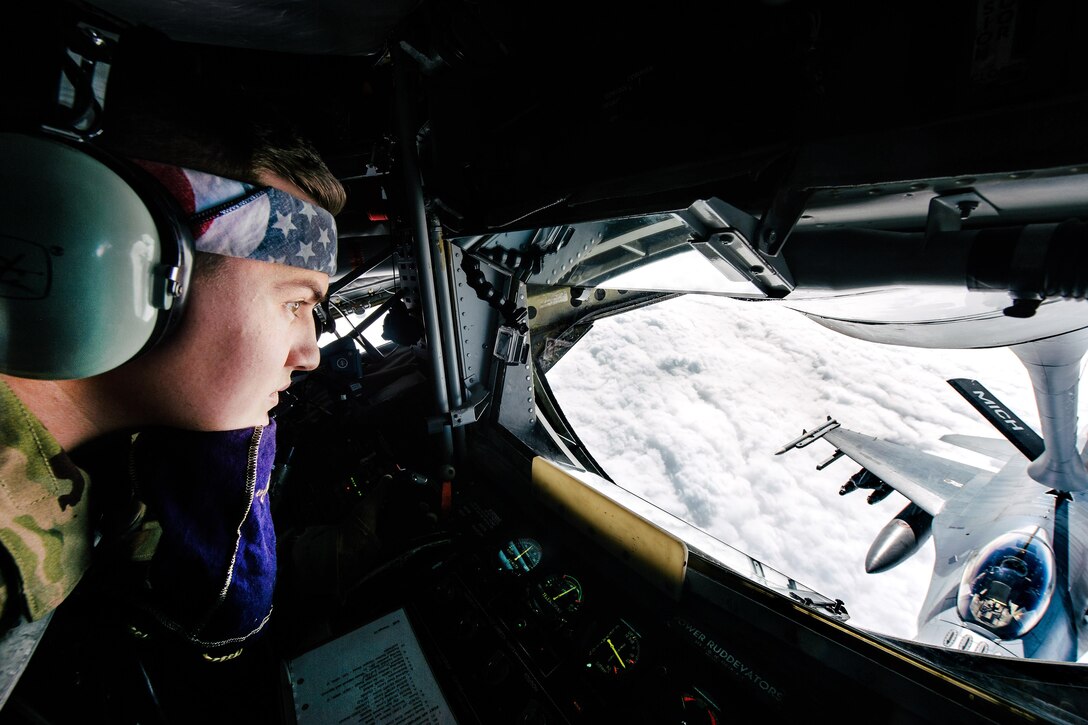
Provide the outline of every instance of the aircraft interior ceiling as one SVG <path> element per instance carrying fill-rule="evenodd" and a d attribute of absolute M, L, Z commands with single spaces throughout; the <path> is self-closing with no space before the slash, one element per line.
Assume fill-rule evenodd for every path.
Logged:
<path fill-rule="evenodd" d="M 644 6 L 628 3 L 423 1 L 219 2 L 58 1 L 36 5 L 4 51 L 10 78 L 0 131 L 61 125 L 116 153 L 154 157 L 169 145 L 140 130 L 150 108 L 168 108 L 200 134 L 216 137 L 239 115 L 275 114 L 309 136 L 349 193 L 339 225 L 339 267 L 322 314 L 356 329 L 323 348 L 320 368 L 298 376 L 276 411 L 278 454 L 271 495 L 281 553 L 276 610 L 261 666 L 234 674 L 251 695 L 224 705 L 232 718 L 305 724 L 290 666 L 304 654 L 392 613 L 404 612 L 455 723 L 721 722 L 738 710 L 775 723 L 816 716 L 852 722 L 1086 722 L 1088 703 L 1080 665 L 977 654 L 882 636 L 851 627 L 848 602 L 806 587 L 805 572 L 784 572 L 781 585 L 754 560 L 726 561 L 699 538 L 665 530 L 621 501 L 601 494 L 611 481 L 572 429 L 543 375 L 599 320 L 696 290 L 750 300 L 785 300 L 843 334 L 897 344 L 1014 345 L 1088 326 L 1085 243 L 1088 202 L 1088 47 L 1082 41 L 1088 7 L 1076 2 L 881 3 L 868 5 L 782 0 Z M 112 654 L 94 681 L 132 682 L 131 701 L 98 703 L 122 721 L 174 723 L 192 714 L 194 693 L 151 668 L 134 680 Z M 969 299 L 946 320 L 906 293 L 878 312 L 880 293 L 905 289 Z M 691 259 L 712 271 L 706 289 L 686 270 L 664 282 L 652 264 Z M 62 712 L 16 710 L 9 702 L 0 722 L 65 721 Z M 64 76 L 75 99 L 58 115 L 54 97 Z M 27 670 L 27 702 L 50 687 Z M 384 341 L 362 341 L 364 326 Z M 45 636 L 64 637 L 63 622 Z"/>

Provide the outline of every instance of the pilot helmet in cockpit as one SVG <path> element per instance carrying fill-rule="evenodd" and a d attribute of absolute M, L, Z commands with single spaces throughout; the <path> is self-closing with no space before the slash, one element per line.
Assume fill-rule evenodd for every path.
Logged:
<path fill-rule="evenodd" d="M 1041 529 L 1033 528 L 1011 532 L 995 539 L 979 551 L 964 570 L 957 597 L 957 611 L 963 621 L 981 626 L 1003 639 L 1020 638 L 1030 631 L 1043 617 L 1055 588 L 1054 571 L 1054 555 Z"/>

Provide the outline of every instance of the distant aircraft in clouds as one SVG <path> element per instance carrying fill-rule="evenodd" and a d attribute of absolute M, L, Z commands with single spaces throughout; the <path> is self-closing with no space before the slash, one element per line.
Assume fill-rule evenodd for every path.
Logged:
<path fill-rule="evenodd" d="M 1005 462 L 996 473 L 848 430 L 832 419 L 778 449 L 777 455 L 822 439 L 836 447 L 832 455 L 816 467 L 820 470 L 844 455 L 864 467 L 841 487 L 840 495 L 859 489 L 870 489 L 869 503 L 876 503 L 895 489 L 911 502 L 880 531 L 867 553 L 865 564 L 868 573 L 884 572 L 905 560 L 933 535 L 936 560 L 930 586 L 919 615 L 918 641 L 971 652 L 1062 661 L 1077 661 L 1085 652 L 1088 639 L 1085 617 L 1088 600 L 1088 480 L 1083 453 L 1077 450 L 1077 395 L 1082 357 L 1088 348 L 1088 330 L 1077 331 L 1009 347 L 1029 369 L 1043 432 L 1042 438 L 976 380 L 956 379 L 948 381 L 1004 435 L 1004 439 L 948 434 L 942 440 Z"/>

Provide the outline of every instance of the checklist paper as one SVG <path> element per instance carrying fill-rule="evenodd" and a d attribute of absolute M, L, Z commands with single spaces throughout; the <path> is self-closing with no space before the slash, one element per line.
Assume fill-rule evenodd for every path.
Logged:
<path fill-rule="evenodd" d="M 297 725 L 323 724 L 408 725 L 457 725 L 403 609 L 402 608 L 286 662 Z"/>

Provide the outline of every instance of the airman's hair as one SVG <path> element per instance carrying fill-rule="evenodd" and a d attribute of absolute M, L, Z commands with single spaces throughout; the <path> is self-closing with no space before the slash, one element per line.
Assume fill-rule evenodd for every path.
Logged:
<path fill-rule="evenodd" d="M 271 172 L 293 183 L 309 195 L 332 214 L 339 214 L 346 202 L 346 194 L 343 186 L 330 171 L 315 149 L 309 142 L 288 130 L 276 130 L 269 128 L 257 128 L 250 164 L 251 169 L 260 172 Z"/>
<path fill-rule="evenodd" d="M 214 126 L 180 113 L 172 117 L 161 110 L 157 112 L 135 111 L 114 119 L 100 142 L 110 150 L 121 155 L 180 166 L 259 185 L 263 172 L 271 172 L 293 183 L 331 213 L 338 214 L 346 204 L 345 188 L 324 162 L 315 147 L 292 128 L 278 128 L 266 123 L 241 120 L 232 125 L 218 120 Z"/>

